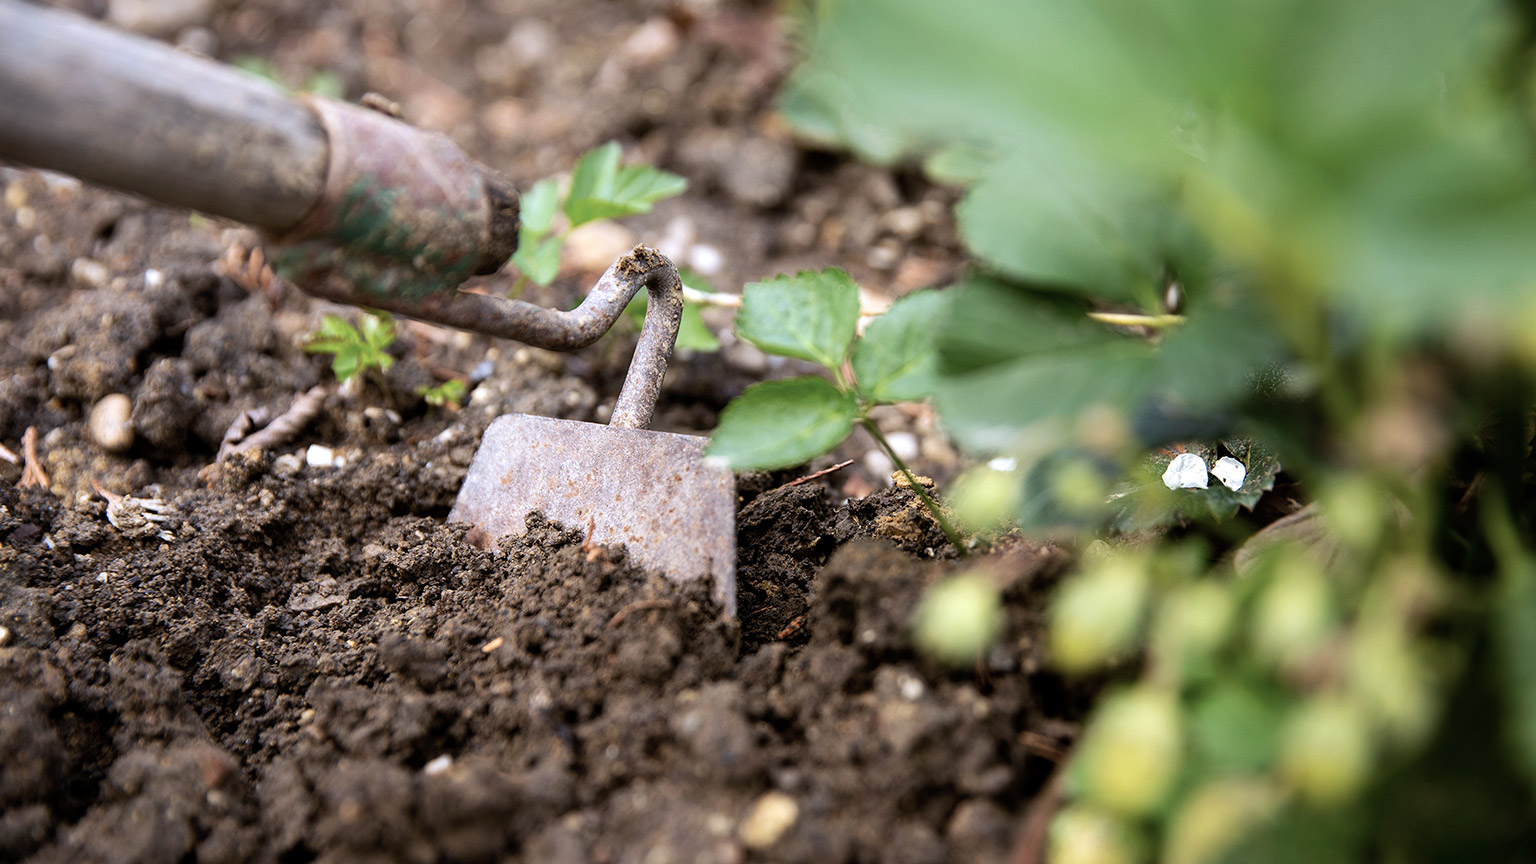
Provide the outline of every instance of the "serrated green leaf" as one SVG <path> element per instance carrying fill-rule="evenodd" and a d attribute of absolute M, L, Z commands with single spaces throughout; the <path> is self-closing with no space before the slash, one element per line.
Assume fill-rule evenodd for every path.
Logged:
<path fill-rule="evenodd" d="M 352 339 L 336 338 L 312 338 L 303 345 L 304 351 L 308 353 L 333 353 L 351 348 L 356 348 L 361 345 L 361 338 L 357 337 Z"/>
<path fill-rule="evenodd" d="M 364 343 L 371 348 L 380 351 L 388 348 L 393 342 L 395 338 L 395 327 L 393 319 L 386 314 L 370 312 L 363 317 L 361 323 L 361 331 Z"/>
<path fill-rule="evenodd" d="M 706 451 L 707 456 L 722 460 L 733 470 L 767 470 L 792 467 L 829 451 L 847 437 L 857 416 L 857 406 L 852 397 L 840 391 L 831 383 L 819 377 L 804 377 L 787 380 L 765 382 L 750 387 L 724 409 Z"/>
<path fill-rule="evenodd" d="M 320 338 L 343 339 L 361 343 L 361 337 L 356 328 L 344 318 L 331 314 L 327 314 L 322 317 L 322 322 L 317 332 Z"/>
<path fill-rule="evenodd" d="M 333 372 L 338 381 L 344 382 L 353 376 L 360 366 L 360 360 L 361 348 L 357 346 L 347 346 L 336 352 L 332 365 Z"/>
<path fill-rule="evenodd" d="M 854 346 L 851 362 L 860 394 L 870 401 L 881 403 L 922 400 L 933 393 L 937 379 L 936 323 L 941 315 L 945 298 L 937 291 L 925 290 L 902 297 L 886 312 L 872 320 Z"/>
<path fill-rule="evenodd" d="M 589 199 L 606 197 L 606 191 L 611 189 L 618 168 L 621 152 L 617 142 L 611 141 L 590 150 L 581 157 L 574 168 L 565 206 L 567 215 L 573 225 L 578 224 L 575 215 L 571 210 L 573 203 Z"/>
<path fill-rule="evenodd" d="M 562 240 L 558 235 L 549 237 L 527 238 L 520 241 L 519 247 L 512 260 L 522 274 L 534 283 L 542 286 L 551 283 L 559 271 Z"/>
<path fill-rule="evenodd" d="M 565 211 L 572 227 L 596 220 L 648 212 L 656 201 L 679 194 L 686 189 L 686 180 L 680 176 L 644 165 L 619 166 L 620 150 L 617 142 L 611 142 L 586 153 L 579 161 L 573 174 L 570 192 L 565 203 Z"/>
<path fill-rule="evenodd" d="M 743 303 L 736 320 L 736 333 L 769 353 L 809 360 L 831 370 L 839 368 L 845 359 L 856 332 L 859 310 L 858 287 L 847 273 L 837 268 L 828 268 L 820 271 L 801 271 L 793 276 L 785 276 L 746 285 L 743 291 Z"/>
<path fill-rule="evenodd" d="M 555 215 L 560 210 L 559 187 L 558 181 L 553 178 L 547 178 L 537 182 L 522 195 L 520 201 L 520 239 L 535 239 L 541 237 L 551 229 Z"/>
<path fill-rule="evenodd" d="M 467 389 L 465 382 L 457 378 L 451 378 L 435 386 L 426 386 L 418 387 L 416 392 L 431 406 L 440 407 L 452 406 L 457 407 L 462 405 Z"/>
<path fill-rule="evenodd" d="M 648 212 L 655 202 L 681 194 L 687 187 L 686 178 L 646 165 L 631 165 L 620 168 L 610 200 L 614 203 L 630 207 L 633 213 Z"/>

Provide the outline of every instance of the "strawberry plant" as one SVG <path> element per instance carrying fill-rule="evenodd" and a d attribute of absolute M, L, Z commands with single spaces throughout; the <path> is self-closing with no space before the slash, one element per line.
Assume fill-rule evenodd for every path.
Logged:
<path fill-rule="evenodd" d="M 808 361 L 821 367 L 831 377 L 808 376 L 765 382 L 750 387 L 724 409 L 706 455 L 735 470 L 784 468 L 799 464 L 834 449 L 858 426 L 864 429 L 896 465 L 957 549 L 965 549 L 947 517 L 917 482 L 868 413 L 875 405 L 924 399 L 932 392 L 937 358 L 929 324 L 942 302 L 937 292 L 921 291 L 899 299 L 888 311 L 872 320 L 861 337 L 857 332 L 860 314 L 859 287 L 842 269 L 828 268 L 746 285 L 735 325 L 736 334 L 769 353 Z"/>
<path fill-rule="evenodd" d="M 318 330 L 309 337 L 304 346 L 305 352 L 333 354 L 332 368 L 337 380 L 344 383 L 357 374 L 366 374 L 371 370 L 386 371 L 394 364 L 394 358 L 387 352 L 396 337 L 393 318 L 385 313 L 368 312 L 362 315 L 360 329 L 337 315 L 325 315 Z"/>
<path fill-rule="evenodd" d="M 1066 802 L 1051 835 L 1051 861 L 1518 860 L 1536 843 L 1536 672 L 1531 633 L 1536 632 L 1536 478 L 1530 410 L 1535 401 L 1536 153 L 1531 92 L 1533 30 L 1529 10 L 1488 0 L 1263 0 L 1259 3 L 1003 0 L 947 5 L 908 0 L 816 4 L 804 16 L 807 57 L 786 88 L 782 107 L 799 130 L 879 160 L 918 159 L 936 179 L 966 187 L 956 220 L 978 267 L 941 295 L 931 389 L 945 427 L 980 462 L 959 511 L 1070 531 L 1092 549 L 1057 594 L 1049 643 L 1063 672 L 1112 677 L 1065 773 Z M 1284 518 L 1250 512 L 1267 499 Z M 1286 495 L 1270 492 L 1283 465 Z"/>
<path fill-rule="evenodd" d="M 434 386 L 418 388 L 417 392 L 429 406 L 456 410 L 462 406 L 467 392 L 467 386 L 463 380 L 456 378 L 451 378 Z"/>

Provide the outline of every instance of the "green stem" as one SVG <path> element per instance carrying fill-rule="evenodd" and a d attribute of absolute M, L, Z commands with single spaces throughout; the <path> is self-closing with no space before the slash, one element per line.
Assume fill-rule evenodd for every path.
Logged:
<path fill-rule="evenodd" d="M 940 527 L 947 539 L 956 550 L 959 557 L 965 557 L 967 553 L 962 537 L 949 521 L 938 505 L 927 493 L 873 421 L 867 417 L 862 417 L 861 424 L 882 449 L 905 478 L 911 488 Z"/>

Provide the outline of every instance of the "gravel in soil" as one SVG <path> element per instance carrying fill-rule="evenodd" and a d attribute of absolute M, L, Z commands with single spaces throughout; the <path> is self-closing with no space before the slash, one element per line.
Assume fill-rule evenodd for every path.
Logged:
<path fill-rule="evenodd" d="M 403 323 L 388 375 L 337 390 L 324 359 L 303 353 L 302 339 L 331 308 L 293 292 L 245 290 L 221 262 L 245 232 L 52 176 L 0 165 L 0 442 L 15 450 L 31 428 L 47 484 L 24 485 L 22 467 L 0 460 L 0 861 L 998 862 L 1008 860 L 1024 811 L 1074 733 L 1082 695 L 1043 668 L 1042 605 L 1067 556 L 1012 540 L 962 566 L 988 567 L 1005 586 L 1007 637 L 970 669 L 944 670 L 913 652 L 907 627 L 926 586 L 960 568 L 908 489 L 891 487 L 860 441 L 803 471 L 741 479 L 738 621 L 722 621 L 702 584 L 676 585 L 563 527 L 539 522 L 527 538 L 480 549 L 445 519 L 485 425 L 505 411 L 601 421 L 616 394 L 630 350 L 623 334 L 572 357 Z M 590 3 L 439 0 L 164 4 L 112 2 L 73 5 L 224 59 L 260 55 L 294 85 L 324 68 L 354 96 L 369 88 L 399 99 L 411 120 L 443 130 L 523 183 L 569 166 L 586 147 L 618 137 L 631 155 L 689 176 L 691 192 L 622 228 L 711 269 L 722 288 L 802 266 L 841 265 L 884 296 L 943 281 L 959 267 L 946 190 L 794 145 L 768 110 L 787 61 L 772 5 L 693 2 Z M 739 343 L 674 362 L 656 425 L 675 431 L 707 431 L 724 402 L 754 379 L 791 372 Z M 321 411 L 291 442 L 204 470 L 245 412 L 277 414 L 320 385 Z M 926 411 L 881 411 L 878 422 L 914 445 L 913 463 L 942 480 L 955 465 Z M 416 389 L 481 367 L 462 411 L 428 409 Z M 540 302 L 567 303 L 594 275 L 571 261 Z M 786 482 L 849 456 L 857 464 L 811 483 Z"/>

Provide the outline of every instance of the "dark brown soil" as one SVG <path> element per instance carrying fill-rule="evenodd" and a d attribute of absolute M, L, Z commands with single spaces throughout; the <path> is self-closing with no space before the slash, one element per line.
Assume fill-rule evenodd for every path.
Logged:
<path fill-rule="evenodd" d="M 298 294 L 248 294 L 219 263 L 242 231 L 37 172 L 0 166 L 0 444 L 17 451 L 32 427 L 49 486 L 21 487 L 22 467 L 0 461 L 0 860 L 51 862 L 551 861 L 556 862 L 1006 862 L 1028 805 L 1074 732 L 1080 701 L 1042 666 L 1041 607 L 1066 556 L 1013 541 L 960 566 L 909 491 L 887 487 L 855 439 L 839 455 L 861 461 L 821 481 L 783 486 L 811 469 L 742 478 L 738 621 L 722 622 L 703 585 L 677 585 L 628 565 L 622 549 L 589 547 L 580 532 L 542 523 L 524 540 L 482 551 L 444 521 L 485 425 L 505 411 L 593 420 L 613 401 L 630 350 L 623 334 L 570 358 L 404 323 L 388 377 L 327 396 L 319 416 L 289 443 L 206 472 L 228 427 L 246 410 L 281 411 L 309 387 L 332 382 L 326 362 L 300 349 L 327 307 Z M 351 96 L 377 89 L 523 183 L 567 167 L 589 146 L 617 137 L 633 155 L 690 177 L 690 193 L 627 225 L 647 241 L 682 219 L 721 254 L 720 289 L 802 266 L 841 265 L 886 297 L 943 280 L 959 266 L 944 190 L 795 146 L 769 111 L 788 54 L 771 4 L 353 0 L 332 5 L 266 0 L 208 6 L 168 35 L 223 58 L 258 54 L 297 83 L 320 67 L 340 74 Z M 926 586 L 962 566 L 985 566 L 1006 585 L 1007 636 L 970 670 L 946 671 L 913 652 L 908 621 Z M 679 359 L 663 393 L 660 428 L 705 432 L 729 397 L 776 368 L 741 344 Z M 114 392 L 132 400 L 134 442 L 109 454 L 86 431 L 91 406 Z M 955 465 L 924 410 L 880 416 L 921 445 L 918 468 L 943 480 Z M 427 408 L 415 388 L 478 367 L 481 382 L 460 412 Z M 577 261 L 539 301 L 566 303 L 594 276 Z M 927 214 L 916 233 L 884 217 L 902 207 Z M 333 449 L 337 465 L 305 464 L 310 444 Z"/>

